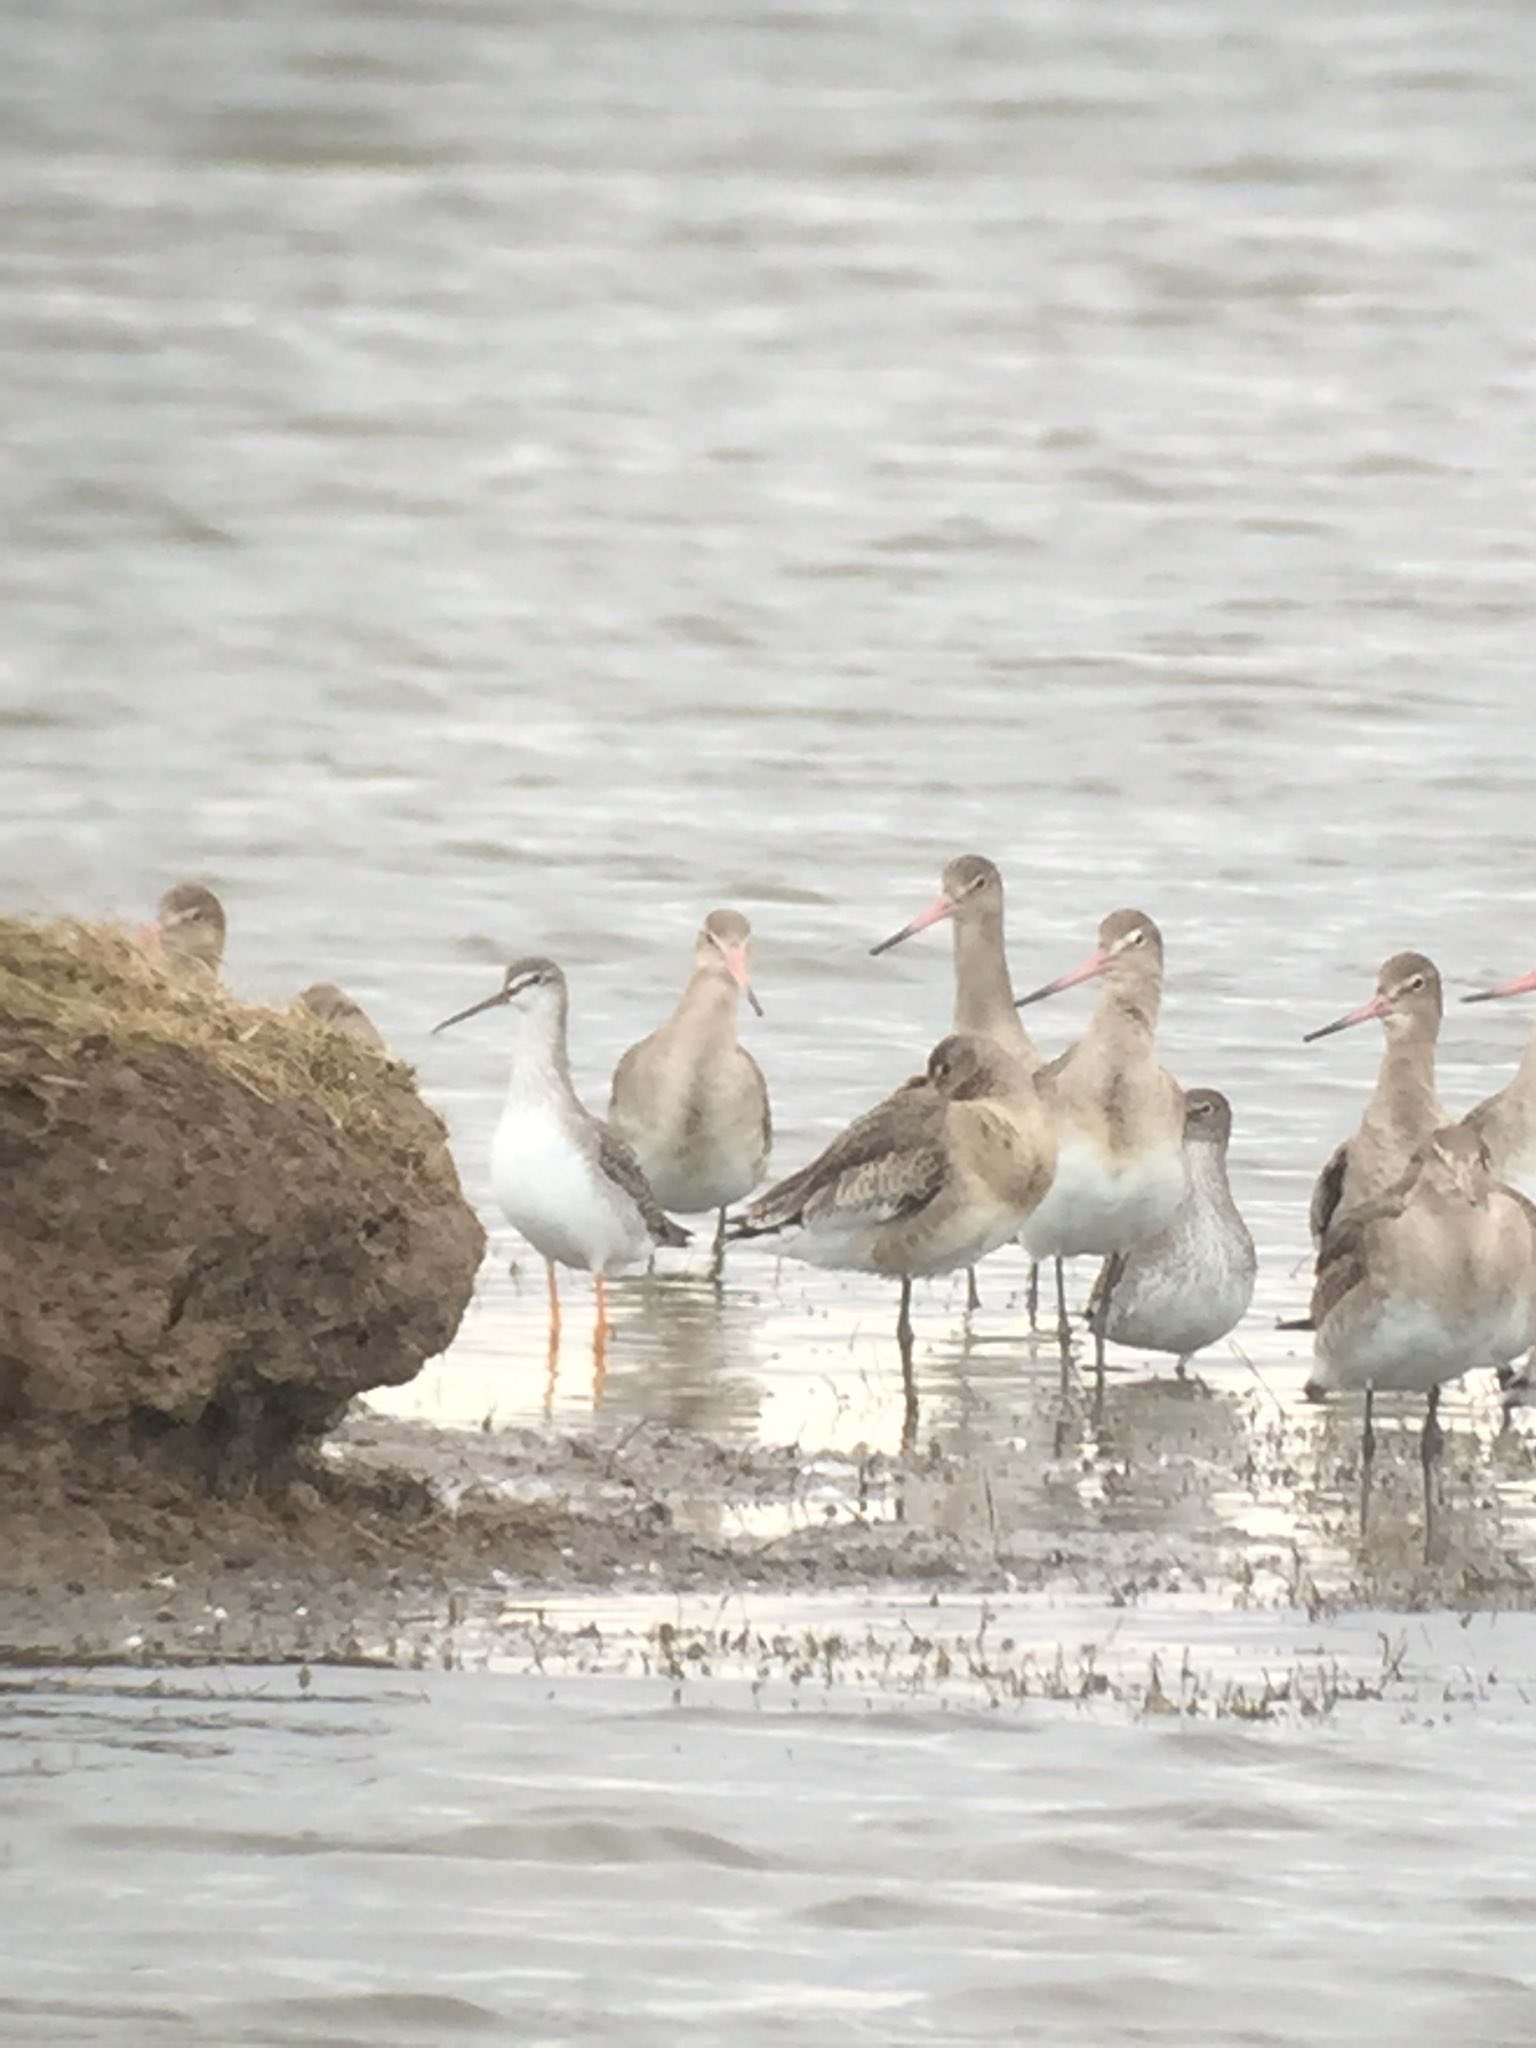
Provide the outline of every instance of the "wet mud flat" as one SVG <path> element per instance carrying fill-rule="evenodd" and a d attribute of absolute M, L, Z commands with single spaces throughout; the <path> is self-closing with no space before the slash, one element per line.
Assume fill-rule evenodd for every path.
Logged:
<path fill-rule="evenodd" d="M 1098 1427 L 1085 1406 L 1008 1441 L 960 1446 L 937 1434 L 909 1456 L 734 1443 L 659 1422 L 595 1422 L 589 1430 L 457 1430 L 385 1417 L 359 1404 L 300 1476 L 270 1494 L 175 1490 L 150 1471 L 88 1469 L 63 1452 L 0 1470 L 0 1663 L 375 1663 L 415 1669 L 498 1663 L 764 1684 L 856 1674 L 894 1688 L 969 1679 L 994 1698 L 1092 1696 L 1105 1677 L 1090 1645 L 1158 1616 L 1154 1642 L 1109 1683 L 1130 1699 L 1217 1697 L 1221 1687 L 1187 1661 L 1188 1638 L 1283 1615 L 1325 1629 L 1362 1612 L 1493 1614 L 1536 1608 L 1536 1446 L 1526 1428 L 1498 1431 L 1492 1403 L 1470 1402 L 1451 1435 L 1435 1559 L 1425 1565 L 1412 1419 L 1383 1431 L 1370 1536 L 1362 1548 L 1354 1525 L 1359 1423 L 1345 1410 L 1291 1414 L 1257 1390 L 1241 1396 L 1164 1378 L 1117 1383 Z M 1031 1613 L 1009 1649 L 922 1622 L 960 1599 Z M 1311 1676 L 1273 1676 L 1286 1698 L 1326 1705 L 1340 1695 L 1322 1659 Z M 1371 1683 L 1369 1656 L 1343 1685 Z"/>

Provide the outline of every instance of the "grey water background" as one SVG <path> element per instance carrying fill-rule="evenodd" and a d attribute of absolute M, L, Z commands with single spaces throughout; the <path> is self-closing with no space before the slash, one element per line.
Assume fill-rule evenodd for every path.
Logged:
<path fill-rule="evenodd" d="M 1263 1251 L 1250 1343 L 1287 1399 L 1305 1367 L 1264 1329 L 1296 1301 L 1309 1175 L 1355 1114 L 1378 1050 L 1369 1033 L 1303 1050 L 1299 1033 L 1362 998 L 1389 950 L 1428 949 L 1456 992 L 1533 962 L 1531 831 L 1536 20 L 1521 0 L 1330 4 L 695 4 L 175 6 L 7 5 L 0 84 L 0 902 L 26 911 L 143 916 L 167 881 L 199 875 L 228 901 L 233 985 L 270 1001 L 326 974 L 361 998 L 446 1111 L 477 1200 L 502 1072 L 495 1028 L 427 1040 L 516 951 L 552 950 L 572 974 L 576 1072 L 595 1101 L 616 1055 L 669 1005 L 702 911 L 730 901 L 751 915 L 783 1166 L 919 1059 L 949 1012 L 943 936 L 874 962 L 865 949 L 930 899 L 944 858 L 974 847 L 1002 864 L 1021 986 L 1075 962 L 1106 909 L 1139 902 L 1168 935 L 1167 1058 L 1237 1103 L 1234 1176 Z M 1024 1887 L 1077 1870 L 1098 1946 L 1077 1977 L 1010 1947 L 1018 1897 L 1001 1893 L 1004 1956 L 979 2007 L 958 1933 L 995 1908 L 955 1881 L 915 1886 L 930 2006 L 786 2005 L 771 2021 L 722 2016 L 741 1955 L 698 1915 L 698 1871 L 640 1834 L 619 1860 L 688 1946 L 672 2026 L 746 2041 L 758 2024 L 840 2038 L 1182 2038 L 1230 1962 L 1234 1885 L 1283 1953 L 1284 1994 L 1208 2011 L 1211 2040 L 1359 2039 L 1389 1981 L 1393 2039 L 1528 2040 L 1532 1976 L 1517 1939 L 1527 1907 L 1488 1876 L 1485 1841 L 1519 1816 L 1521 1775 L 1497 1737 L 1423 1736 L 1414 1750 L 1348 1733 L 1215 1737 L 1171 1780 L 1159 1745 L 1075 1729 L 1049 1738 L 1053 1826 L 987 1787 L 1004 1739 L 950 1727 L 951 1805 L 899 1742 L 888 1771 L 913 1804 L 880 1860 L 995 1858 Z M 496 1867 L 497 1892 L 574 1934 L 604 1861 L 570 1816 L 623 1801 L 583 1776 L 605 1743 L 672 1744 L 659 1805 L 682 1828 L 701 1773 L 729 1770 L 743 1803 L 789 1793 L 776 1748 L 597 1708 L 598 1726 L 442 1679 L 406 1714 L 385 1693 L 272 1818 L 278 1835 L 355 1800 L 411 1841 L 440 1804 L 472 1813 L 525 1746 L 574 1843 L 572 1891 Z M 794 1442 L 890 1442 L 898 1423 L 881 1290 L 743 1260 L 727 1292 L 624 1290 L 608 1398 L 624 1411 Z M 128 1759 L 94 1779 L 68 1747 L 26 1848 L 44 1879 L 95 1897 L 96 1948 L 58 1963 L 85 2004 L 56 2039 L 202 2039 L 181 1956 L 135 1915 L 133 1884 L 183 1869 L 142 1809 L 209 1798 L 207 1770 Z M 446 1419 L 538 1419 L 545 1396 L 542 1296 L 497 1261 L 457 1351 L 411 1399 Z M 309 1949 L 275 1906 L 272 1970 L 322 1999 L 383 1979 L 379 1930 L 409 1910 L 408 1859 L 362 1859 L 346 1915 Z M 953 1290 L 921 1305 L 925 1413 L 955 1426 L 977 1358 L 1005 1402 L 1021 1371 L 1016 1317 L 991 1282 L 977 1349 L 963 1351 Z M 463 2019 L 471 2038 L 620 2039 L 654 1955 L 644 1922 L 626 1921 L 608 2005 L 555 1971 L 522 2021 Z M 1529 1022 L 1515 1005 L 1448 1016 L 1444 1092 L 1464 1105 L 1508 1074 Z M 246 2040 L 440 2039 L 457 2018 L 370 2009 L 244 2015 Z M 274 1865 L 243 1835 L 209 1847 L 192 1924 L 235 1938 Z M 807 1799 L 847 1818 L 867 1731 L 832 1723 Z M 868 1937 L 833 1915 L 816 1936 L 828 1982 L 868 1987 Z M 234 1729 L 226 1796 L 248 1809 L 268 1738 Z M 501 1968 L 506 1932 L 492 1913 L 456 1928 L 469 1968 Z M 1126 1928 L 1152 1925 L 1172 2004 L 1152 2006 Z M 153 2021 L 110 2004 L 158 1942 Z M 45 2039 L 36 1941 L 13 2039 Z M 1053 1048 L 1083 1021 L 1077 997 L 1036 1014 Z M 488 1875 L 473 1846 L 432 1869 L 475 1892 Z M 425 1939 L 403 1971 L 431 1999 L 442 1953 Z M 91 1836 L 102 1792 L 125 1802 L 125 1837 Z M 1415 1857 L 1423 1888 L 1400 1912 L 1375 1910 Z M 1190 1813 L 1227 1816 L 1208 1857 L 1189 1851 Z M 581 1372 L 560 1380 L 560 1420 L 590 1413 Z M 1141 1844 L 1162 1829 L 1187 1906 Z M 1268 1822 L 1247 1804 L 1253 1774 L 1279 1774 Z M 744 1892 L 732 1942 L 772 1939 Z M 1265 1882 L 1293 1851 L 1327 1881 Z"/>

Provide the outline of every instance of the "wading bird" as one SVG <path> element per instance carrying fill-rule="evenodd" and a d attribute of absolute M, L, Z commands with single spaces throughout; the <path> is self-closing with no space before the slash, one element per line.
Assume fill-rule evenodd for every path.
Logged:
<path fill-rule="evenodd" d="M 573 1088 L 567 1050 L 568 993 L 563 970 L 548 958 L 527 957 L 508 965 L 500 989 L 433 1027 L 438 1033 L 494 1008 L 507 1010 L 512 1058 L 506 1098 L 492 1145 L 491 1176 L 497 1199 L 508 1220 L 546 1260 L 552 1348 L 557 1344 L 561 1320 L 556 1265 L 588 1270 L 594 1274 L 597 1312 L 594 1347 L 600 1389 L 607 1339 L 606 1276 L 648 1260 L 656 1246 L 684 1246 L 689 1235 L 666 1216 L 629 1146 L 583 1106 Z"/>
<path fill-rule="evenodd" d="M 749 978 L 750 925 L 737 911 L 721 909 L 708 914 L 695 942 L 691 975 L 669 1020 L 622 1055 L 612 1078 L 608 1126 L 630 1145 L 663 1209 L 687 1215 L 718 1211 L 711 1270 L 717 1277 L 723 1265 L 726 1208 L 750 1193 L 762 1180 L 772 1142 L 769 1098 L 761 1069 L 738 1040 L 738 1005 L 743 994 L 756 1015 L 763 1014 Z"/>
<path fill-rule="evenodd" d="M 1043 1069 L 1038 1081 L 1057 1125 L 1058 1151 L 1054 1181 L 1022 1232 L 1032 1258 L 1057 1260 L 1057 1297 L 1064 1391 L 1067 1384 L 1070 1340 L 1061 1260 L 1087 1252 L 1104 1257 L 1092 1322 L 1097 1396 L 1103 1400 L 1105 1329 L 1125 1255 L 1136 1243 L 1169 1225 L 1185 1192 L 1183 1092 L 1158 1061 L 1156 1039 L 1163 970 L 1163 944 L 1157 925 L 1140 910 L 1123 909 L 1102 920 L 1096 948 L 1080 966 L 1018 999 L 1024 1006 L 1090 980 L 1102 979 L 1105 988 L 1087 1031 L 1071 1049 Z"/>
<path fill-rule="evenodd" d="M 1226 1164 L 1232 1124 L 1231 1104 L 1219 1091 L 1199 1087 L 1185 1092 L 1183 1152 L 1186 1171 L 1186 1190 L 1171 1221 L 1160 1232 L 1137 1241 L 1125 1255 L 1105 1320 L 1105 1335 L 1116 1342 L 1174 1354 L 1181 1378 L 1192 1355 L 1228 1335 L 1248 1310 L 1254 1290 L 1257 1263 L 1254 1242 L 1231 1193 Z M 1097 1287 L 1089 1305 L 1090 1320 L 1096 1307 Z"/>
<path fill-rule="evenodd" d="M 1433 1542 L 1435 1466 L 1444 1444 L 1437 1408 L 1441 1384 L 1478 1367 L 1503 1368 L 1536 1342 L 1536 1207 L 1492 1178 L 1482 1141 L 1462 1124 L 1437 1129 L 1393 1189 L 1359 1205 L 1327 1232 L 1320 1251 L 1311 1305 L 1317 1366 L 1305 1390 L 1312 1399 L 1340 1390 L 1364 1392 L 1360 1511 L 1361 1536 L 1367 1529 L 1375 1442 L 1372 1408 L 1377 1391 L 1399 1390 L 1426 1396 L 1422 1443 L 1426 1562 Z"/>

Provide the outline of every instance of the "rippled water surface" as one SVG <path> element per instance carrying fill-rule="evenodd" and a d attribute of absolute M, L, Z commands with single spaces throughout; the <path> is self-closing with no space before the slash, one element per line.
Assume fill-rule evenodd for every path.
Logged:
<path fill-rule="evenodd" d="M 1234 2045 L 1464 2042 L 1518 2048 L 1536 2025 L 1528 1846 L 1536 1817 L 1526 1760 L 1533 1642 L 1510 1617 L 1465 1631 L 1416 1625 L 1389 1702 L 1350 1705 L 1316 1725 L 1125 1717 L 1093 1697 L 1047 1710 L 985 1710 L 975 1697 L 902 1699 L 770 1686 L 755 1706 L 669 1700 L 665 1683 L 493 1672 L 470 1680 L 327 1672 L 302 1696 L 292 1670 L 145 1684 L 142 1675 L 7 1681 L 0 1758 L 0 1894 L 11 1951 L 0 1993 L 0 2039 L 26 2044 L 581 2042 L 1150 2042 Z M 1261 1620 L 1226 1649 L 1234 1669 L 1316 1642 Z M 1382 1665 L 1366 1624 L 1335 1646 L 1352 1672 Z M 71 1914 L 91 1963 L 55 1938 L 64 1871 Z M 1457 1668 L 1450 1684 L 1423 1672 L 1449 1650 Z"/>
<path fill-rule="evenodd" d="M 1309 1175 L 1355 1114 L 1377 1052 L 1367 1033 L 1304 1050 L 1299 1033 L 1363 997 L 1380 958 L 1410 943 L 1438 957 L 1453 992 L 1532 964 L 1530 758 L 1536 739 L 1536 272 L 1536 22 L 1524 0 L 1056 5 L 1026 0 L 401 5 L 279 0 L 258 10 L 8 3 L 0 96 L 0 409 L 6 452 L 0 581 L 0 901 L 32 911 L 141 916 L 168 880 L 200 875 L 228 900 L 233 984 L 272 1001 L 325 974 L 356 992 L 444 1109 L 478 1201 L 503 1067 L 495 1021 L 428 1040 L 516 951 L 551 950 L 571 973 L 576 1073 L 595 1102 L 618 1053 L 670 1005 L 701 912 L 728 901 L 751 915 L 782 1167 L 919 1060 L 949 1015 L 942 932 L 874 961 L 866 949 L 929 899 L 945 858 L 974 847 L 1003 866 L 1021 986 L 1073 963 L 1106 909 L 1141 903 L 1168 935 L 1167 1059 L 1236 1101 L 1235 1182 L 1262 1249 L 1247 1349 L 1287 1410 L 1305 1363 L 1270 1326 L 1297 1303 Z M 1049 1737 L 886 1720 L 783 1736 L 775 1724 L 668 1723 L 585 1694 L 577 1706 L 441 1680 L 408 1706 L 391 1696 L 227 1723 L 211 1763 L 51 1748 L 57 1855 L 85 1829 L 105 1990 L 42 1983 L 14 2038 L 328 2040 L 501 2036 L 515 2008 L 530 2039 L 665 2038 L 699 2017 L 696 1941 L 732 1951 L 732 2040 L 788 2023 L 833 2039 L 1109 2039 L 1530 2039 L 1519 1894 L 1443 1814 L 1530 1833 L 1508 1737 L 1397 1728 L 1364 1742 L 1120 1732 L 1091 1815 Z M 722 1297 L 676 1273 L 619 1289 L 610 1409 L 810 1447 L 895 1446 L 902 1420 L 884 1291 L 741 1254 Z M 540 1279 L 502 1231 L 460 1344 L 399 1403 L 443 1420 L 583 1423 L 592 1402 L 578 1281 L 551 1385 Z M 1025 1439 L 1037 1384 L 1004 1258 L 968 1331 L 947 1285 L 918 1304 L 925 1429 Z M 182 1953 L 206 2006 L 135 1964 L 141 1885 L 214 1892 L 258 1947 L 238 1999 L 214 1950 Z M 1443 1088 L 1463 1105 L 1507 1075 L 1528 1021 L 1514 1005 L 1448 1017 Z M 1240 1930 L 1275 1996 L 1191 2022 L 1169 1987 L 1231 1969 Z M 390 2004 L 404 1925 L 445 1962 L 423 2006 Z M 749 1739 L 762 1802 L 722 1825 L 710 1787 Z M 645 1867 L 662 1827 L 735 1846 Z M 289 1820 L 248 1810 L 270 1771 L 292 1774 Z M 1087 1014 L 1068 997 L 1037 1015 L 1053 1050 Z M 777 1899 L 768 1920 L 733 1916 L 746 1869 Z M 1226 1356 L 1209 1368 L 1233 1414 L 1254 1383 Z M 349 1786 L 308 1841 L 304 1786 Z M 451 1694 L 458 1777 L 443 1779 L 436 1703 Z M 820 1860 L 790 1884 L 797 1828 Z"/>

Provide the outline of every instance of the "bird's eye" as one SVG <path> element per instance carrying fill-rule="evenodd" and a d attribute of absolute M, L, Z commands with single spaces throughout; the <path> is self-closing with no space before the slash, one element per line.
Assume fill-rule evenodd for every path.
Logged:
<path fill-rule="evenodd" d="M 1138 946 L 1144 943 L 1145 937 L 1144 929 L 1138 928 L 1129 933 L 1127 944 Z"/>
<path fill-rule="evenodd" d="M 1407 991 L 1411 992 L 1420 990 L 1426 985 L 1423 975 L 1413 975 L 1405 985 Z"/>

